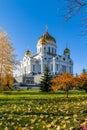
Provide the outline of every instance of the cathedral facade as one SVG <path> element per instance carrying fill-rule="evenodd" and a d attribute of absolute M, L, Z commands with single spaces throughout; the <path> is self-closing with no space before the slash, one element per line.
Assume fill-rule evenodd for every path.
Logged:
<path fill-rule="evenodd" d="M 30 49 L 29 51 L 28 49 L 25 53 L 25 55 L 23 59 L 20 63 L 20 74 L 22 75 L 33 76 L 43 74 L 45 66 L 48 66 L 49 70 L 49 74 L 54 75 L 59 75 L 59 74 L 64 72 L 73 73 L 73 61 L 70 56 L 70 51 L 67 46 L 63 52 L 63 55 L 60 55 L 56 53 L 57 51 L 57 44 L 55 38 L 52 37 L 48 32 L 47 30 L 38 40 L 37 45 L 37 53 L 35 55 L 31 55 Z"/>

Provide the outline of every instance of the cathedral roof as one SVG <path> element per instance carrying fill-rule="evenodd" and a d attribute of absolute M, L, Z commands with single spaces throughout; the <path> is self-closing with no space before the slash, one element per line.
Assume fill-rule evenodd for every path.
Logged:
<path fill-rule="evenodd" d="M 38 43 L 46 45 L 47 43 L 47 41 L 49 41 L 55 44 L 56 42 L 55 38 L 52 37 L 48 32 L 47 30 L 46 33 L 45 33 L 39 38 Z"/>

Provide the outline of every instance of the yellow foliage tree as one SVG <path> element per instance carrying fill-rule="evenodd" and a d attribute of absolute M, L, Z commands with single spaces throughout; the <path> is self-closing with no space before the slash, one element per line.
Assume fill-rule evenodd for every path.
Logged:
<path fill-rule="evenodd" d="M 72 87 L 73 75 L 66 72 L 63 73 L 59 76 L 52 79 L 52 85 L 51 89 L 54 91 L 60 89 L 62 89 L 66 91 L 67 97 L 68 99 L 68 93 L 69 91 Z"/>
<path fill-rule="evenodd" d="M 8 35 L 4 30 L 0 28 L 0 89 L 3 89 L 8 86 L 9 88 L 13 82 L 13 70 L 15 67 L 15 60 L 14 49 L 11 43 L 10 39 Z"/>

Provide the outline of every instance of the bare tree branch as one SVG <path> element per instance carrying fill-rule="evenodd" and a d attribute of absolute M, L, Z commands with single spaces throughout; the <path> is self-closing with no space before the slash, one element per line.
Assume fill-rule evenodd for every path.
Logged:
<path fill-rule="evenodd" d="M 76 0 L 75 0 L 74 0 L 78 5 L 83 6 L 85 5 L 80 1 Z"/>
<path fill-rule="evenodd" d="M 63 12 L 62 13 L 64 17 L 65 22 L 69 21 L 72 17 L 78 14 L 80 14 L 83 21 L 83 27 L 86 34 L 87 36 L 87 0 L 63 0 L 63 5 L 64 5 L 62 9 Z"/>

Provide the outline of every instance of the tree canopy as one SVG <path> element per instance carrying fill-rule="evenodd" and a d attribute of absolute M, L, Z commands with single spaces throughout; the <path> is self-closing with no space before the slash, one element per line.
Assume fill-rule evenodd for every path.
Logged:
<path fill-rule="evenodd" d="M 9 87 L 10 87 L 13 81 L 13 70 L 15 67 L 15 58 L 14 49 L 11 43 L 11 41 L 7 33 L 1 28 L 0 29 L 0 89 L 4 89 L 3 88 L 8 86 Z"/>
<path fill-rule="evenodd" d="M 68 92 L 71 88 L 72 90 L 72 87 L 73 75 L 66 72 L 65 72 L 63 73 L 57 77 L 53 78 L 52 81 L 52 90 L 54 91 L 60 89 L 62 89 L 66 91 L 67 95 L 68 98 Z"/>
<path fill-rule="evenodd" d="M 75 76 L 73 76 L 73 75 L 66 72 L 62 73 L 62 74 L 58 76 L 53 78 L 52 80 L 52 84 L 51 89 L 53 91 L 61 90 L 65 90 L 67 95 L 68 98 L 68 93 L 71 88 L 71 90 L 74 89 L 82 89 L 86 91 L 87 93 L 87 73 L 83 73 L 79 75 Z"/>

